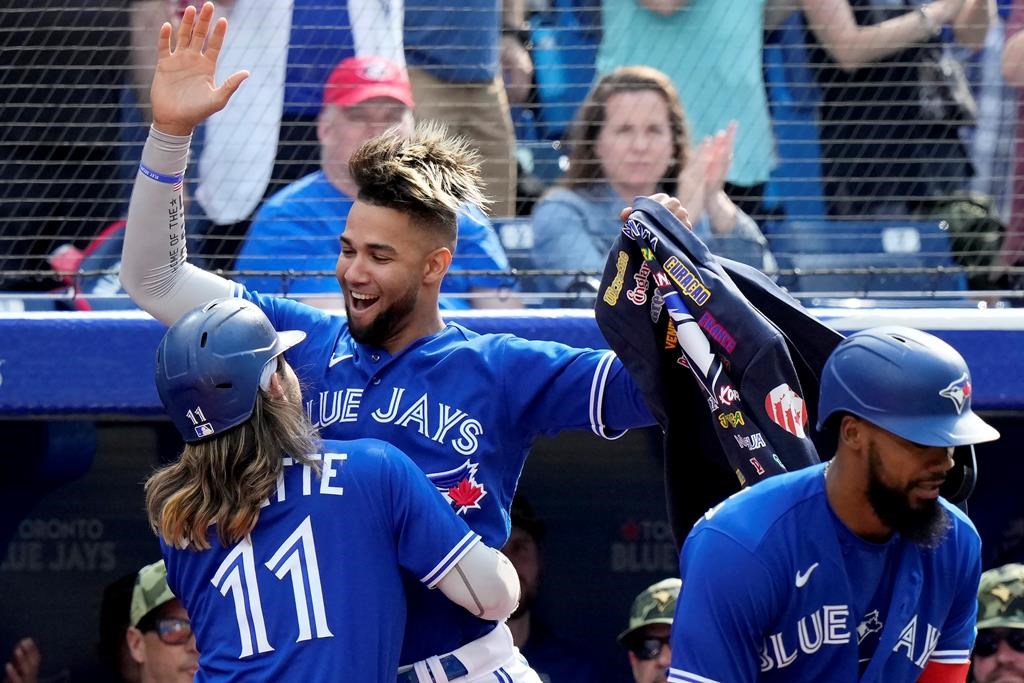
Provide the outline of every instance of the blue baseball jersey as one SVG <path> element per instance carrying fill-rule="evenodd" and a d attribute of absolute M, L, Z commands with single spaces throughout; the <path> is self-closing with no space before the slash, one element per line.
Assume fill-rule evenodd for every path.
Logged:
<path fill-rule="evenodd" d="M 507 540 L 510 527 L 509 509 L 529 447 L 538 434 L 553 434 L 569 429 L 588 429 L 605 438 L 617 438 L 628 428 L 653 424 L 653 420 L 632 380 L 612 352 L 571 348 L 560 343 L 529 341 L 505 334 L 480 335 L 452 322 L 437 333 L 418 340 L 396 355 L 354 342 L 344 318 L 290 300 L 256 294 L 238 286 L 237 294 L 259 305 L 278 330 L 298 329 L 307 332 L 307 340 L 284 354 L 302 382 L 308 415 L 324 436 L 334 438 L 372 437 L 386 440 L 404 451 L 427 475 L 458 515 L 492 547 L 501 548 Z M 489 632 L 495 623 L 481 621 L 438 595 L 413 586 L 409 592 L 409 618 L 401 663 L 407 664 L 450 651 Z"/>
<path fill-rule="evenodd" d="M 940 498 L 951 524 L 944 539 L 935 548 L 924 548 L 894 535 L 886 544 L 868 544 L 854 535 L 834 514 L 825 494 L 824 464 L 770 478 L 740 492 L 713 508 L 695 525 L 684 545 L 680 562 L 682 585 L 672 632 L 672 663 L 668 678 L 670 683 L 773 681 L 809 681 L 898 683 L 916 681 L 930 662 L 956 664 L 968 662 L 974 639 L 980 566 L 980 540 L 972 523 L 956 508 Z"/>
<path fill-rule="evenodd" d="M 426 589 L 435 586 L 479 539 L 449 508 L 421 472 L 401 451 L 377 439 L 322 442 L 321 452 L 310 457 L 320 463 L 320 476 L 288 456 L 276 489 L 262 509 L 256 527 L 246 539 L 228 548 L 221 545 L 211 527 L 209 550 L 185 550 L 161 543 L 168 572 L 168 584 L 186 607 L 195 630 L 201 663 L 196 681 L 323 680 L 325 675 L 340 681 L 395 681 L 406 614 L 402 568 Z"/>

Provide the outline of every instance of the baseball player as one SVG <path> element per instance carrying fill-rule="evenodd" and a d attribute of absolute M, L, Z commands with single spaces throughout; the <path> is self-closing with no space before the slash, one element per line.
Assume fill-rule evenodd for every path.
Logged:
<path fill-rule="evenodd" d="M 306 413 L 326 438 L 374 437 L 390 442 L 411 456 L 460 515 L 491 547 L 502 547 L 509 534 L 509 509 L 528 449 L 536 435 L 583 428 L 610 439 L 630 428 L 654 423 L 632 380 L 612 353 L 577 349 L 556 343 L 527 341 L 508 335 L 479 335 L 459 325 L 443 323 L 438 308 L 438 291 L 455 247 L 455 209 L 463 203 L 482 203 L 475 155 L 434 129 L 420 127 L 412 137 L 385 135 L 366 144 L 351 158 L 350 172 L 360 189 L 345 226 L 337 272 L 348 316 L 344 318 L 287 300 L 264 296 L 186 263 L 181 188 L 192 128 L 224 105 L 247 74 L 232 74 L 217 88 L 214 82 L 216 60 L 223 43 L 227 22 L 212 24 L 213 6 L 208 2 L 200 12 L 185 10 L 173 52 L 169 24 L 160 29 L 158 70 L 152 88 L 154 121 L 135 186 L 126 230 L 121 273 L 122 284 L 138 305 L 169 325 L 191 308 L 220 297 L 239 297 L 259 305 L 278 329 L 304 330 L 309 339 L 284 355 L 303 383 Z M 515 649 L 507 627 L 474 617 L 435 593 L 409 586 L 409 614 L 401 659 L 403 681 L 431 681 L 422 671 L 429 664 L 436 680 L 538 680 L 526 667 L 523 674 L 494 674 Z"/>
<path fill-rule="evenodd" d="M 706 513 L 689 534 L 680 557 L 682 585 L 672 636 L 670 683 L 784 681 L 964 683 L 974 634 L 980 566 L 980 538 L 966 515 L 938 495 L 955 448 L 996 439 L 999 434 L 971 410 L 971 380 L 965 361 L 952 347 L 932 335 L 903 327 L 882 327 L 857 333 L 841 341 L 825 364 L 821 383 L 818 428 L 833 420 L 838 422 L 839 444 L 831 462 L 772 477 L 738 493 Z"/>
<path fill-rule="evenodd" d="M 377 439 L 319 440 L 303 409 L 298 379 L 282 354 L 306 338 L 304 331 L 277 332 L 259 307 L 242 299 L 220 299 L 188 312 L 169 329 L 157 352 L 156 384 L 161 399 L 186 443 L 181 459 L 155 473 L 146 483 L 148 518 L 160 537 L 167 568 L 167 583 L 189 611 L 200 655 L 197 681 L 323 680 L 324 672 L 337 681 L 394 681 L 406 612 L 401 570 L 415 577 L 424 588 L 434 588 L 469 614 L 488 619 L 505 619 L 518 602 L 519 585 L 514 568 L 502 554 L 483 545 L 403 452 Z M 501 666 L 520 665 L 510 656 Z"/>

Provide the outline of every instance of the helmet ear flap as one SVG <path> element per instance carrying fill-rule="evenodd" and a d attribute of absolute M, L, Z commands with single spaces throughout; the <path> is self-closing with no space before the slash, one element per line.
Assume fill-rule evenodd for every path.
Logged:
<path fill-rule="evenodd" d="M 940 489 L 940 495 L 951 503 L 961 505 L 965 502 L 972 493 L 976 484 L 977 474 L 977 464 L 974 445 L 956 447 L 953 454 L 954 464 L 947 474 L 946 479 Z"/>

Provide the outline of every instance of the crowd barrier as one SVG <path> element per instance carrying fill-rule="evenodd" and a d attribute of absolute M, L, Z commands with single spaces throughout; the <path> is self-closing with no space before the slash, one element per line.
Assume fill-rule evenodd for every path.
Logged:
<path fill-rule="evenodd" d="M 152 381 L 155 351 L 165 326 L 140 311 L 97 313 L 36 313 L 0 314 L 0 417 L 71 416 L 158 416 L 163 413 Z M 1024 309 L 898 308 L 851 309 L 825 308 L 813 310 L 814 314 L 844 333 L 875 325 L 904 324 L 934 332 L 961 351 L 973 372 L 975 406 L 985 411 L 1024 410 Z M 520 312 L 506 311 L 466 311 L 447 317 L 479 332 L 507 332 L 531 339 L 553 340 L 576 346 L 607 348 L 590 311 L 532 310 Z"/>

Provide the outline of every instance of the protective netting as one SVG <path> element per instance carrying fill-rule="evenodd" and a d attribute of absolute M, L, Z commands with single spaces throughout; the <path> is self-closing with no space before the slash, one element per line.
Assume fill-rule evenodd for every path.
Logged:
<path fill-rule="evenodd" d="M 1019 67 L 1013 37 L 1024 22 L 1024 2 L 882 0 L 729 2 L 717 0 L 491 0 L 292 0 L 233 0 L 217 7 L 231 24 L 217 79 L 243 67 L 253 73 L 226 110 L 196 130 L 186 190 L 191 259 L 262 287 L 313 298 L 337 293 L 332 271 L 352 192 L 344 177 L 345 160 L 359 142 L 405 120 L 392 91 L 362 92 L 374 83 L 394 80 L 371 62 L 335 83 L 352 94 L 324 104 L 324 86 L 344 58 L 380 56 L 408 70 L 415 119 L 441 119 L 480 150 L 491 215 L 465 218 L 449 298 L 458 307 L 515 301 L 538 305 L 590 305 L 620 208 L 634 195 L 665 191 L 683 199 L 696 229 L 716 251 L 776 273 L 781 283 L 801 294 L 958 297 L 1013 298 L 1019 285 L 1024 206 L 1017 136 Z M 155 36 L 162 21 L 177 22 L 186 3 L 163 0 L 6 0 L 0 13 L 0 289 L 15 292 L 73 292 L 121 304 L 116 278 L 120 229 L 150 121 L 148 91 L 156 59 Z"/>

